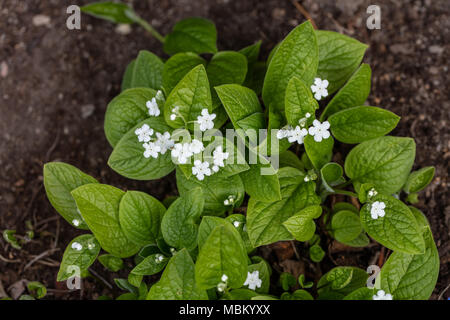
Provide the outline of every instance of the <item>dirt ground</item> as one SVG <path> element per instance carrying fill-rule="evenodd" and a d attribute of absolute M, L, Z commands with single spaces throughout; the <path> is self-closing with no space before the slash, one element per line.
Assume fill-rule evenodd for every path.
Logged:
<path fill-rule="evenodd" d="M 161 44 L 140 28 L 133 25 L 131 34 L 125 35 L 118 33 L 113 24 L 82 15 L 81 30 L 67 30 L 66 25 L 66 7 L 72 4 L 84 4 L 91 1 L 27 0 L 0 0 L 0 230 L 13 229 L 23 236 L 27 230 L 26 221 L 30 221 L 37 235 L 20 250 L 14 249 L 0 238 L 0 294 L 16 295 L 23 291 L 22 279 L 43 282 L 49 289 L 48 299 L 92 299 L 101 294 L 117 294 L 117 290 L 109 288 L 113 278 L 97 261 L 92 268 L 98 277 L 84 281 L 84 289 L 80 292 L 68 292 L 63 285 L 56 283 L 58 264 L 67 243 L 79 233 L 58 216 L 47 200 L 42 184 L 42 167 L 45 162 L 58 160 L 70 163 L 103 182 L 125 189 L 140 189 L 161 199 L 176 192 L 174 177 L 170 176 L 161 181 L 136 182 L 120 177 L 107 166 L 106 161 L 111 151 L 103 132 L 104 113 L 108 102 L 119 93 L 122 74 L 127 64 L 143 48 L 162 56 Z M 362 0 L 300 1 L 319 28 L 342 32 L 370 45 L 365 60 L 373 68 L 373 83 L 369 103 L 392 111 L 402 117 L 394 135 L 414 137 L 417 145 L 416 168 L 432 165 L 436 166 L 436 177 L 430 186 L 421 194 L 419 206 L 429 218 L 441 259 L 440 277 L 431 299 L 437 299 L 440 293 L 445 300 L 449 295 L 445 290 L 449 283 L 450 244 L 449 240 L 450 208 L 448 197 L 448 164 L 450 156 L 448 54 L 450 34 L 449 0 L 398 1 L 378 0 L 382 13 L 381 30 L 367 30 L 366 23 L 368 1 Z M 264 57 L 294 27 L 306 19 L 289 0 L 137 0 L 131 1 L 136 11 L 165 35 L 178 19 L 194 16 L 206 17 L 217 23 L 219 49 L 238 49 L 262 39 Z M 329 264 L 351 264 L 365 269 L 370 262 L 379 259 L 380 246 L 374 245 L 360 253 L 336 247 L 324 261 Z M 261 250 L 263 255 L 275 260 L 274 267 L 284 271 L 306 267 L 295 258 L 291 248 L 283 243 Z M 313 272 L 306 264 L 307 276 Z"/>

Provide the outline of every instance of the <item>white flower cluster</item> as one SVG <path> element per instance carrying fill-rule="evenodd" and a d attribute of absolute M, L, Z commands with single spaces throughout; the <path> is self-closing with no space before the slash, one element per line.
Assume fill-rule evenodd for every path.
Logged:
<path fill-rule="evenodd" d="M 201 115 L 197 117 L 197 122 L 199 125 L 201 131 L 205 131 L 208 130 L 213 129 L 214 125 L 214 124 L 213 120 L 216 118 L 216 114 L 212 113 L 213 114 L 209 114 L 208 109 L 204 108 L 201 112 Z"/>
<path fill-rule="evenodd" d="M 196 121 L 195 122 L 199 124 L 199 127 L 202 132 L 209 130 L 214 128 L 214 121 L 213 121 L 216 117 L 215 113 L 209 114 L 209 110 L 205 108 L 201 110 L 201 115 L 198 116 Z M 187 123 L 185 119 L 180 112 L 179 113 L 180 107 L 178 106 L 174 106 L 171 111 L 170 120 L 175 121 L 177 117 L 178 117 L 182 118 L 185 123 Z"/>
<path fill-rule="evenodd" d="M 233 195 L 229 195 L 227 199 L 224 200 L 224 205 L 226 206 L 230 206 L 234 204 L 236 197 Z"/>
<path fill-rule="evenodd" d="M 78 242 L 73 242 L 71 246 L 71 248 L 77 251 L 81 251 L 83 248 L 83 246 Z"/>
<path fill-rule="evenodd" d="M 259 271 L 257 270 L 255 271 L 251 272 L 253 273 L 248 272 L 246 280 L 244 283 L 244 286 L 248 286 L 248 288 L 252 290 L 256 290 L 256 288 L 260 288 L 262 284 L 262 280 L 259 277 Z"/>
<path fill-rule="evenodd" d="M 374 219 L 378 219 L 378 217 L 384 217 L 385 215 L 385 211 L 386 205 L 384 202 L 376 201 L 371 205 L 370 213 L 373 220 Z"/>
<path fill-rule="evenodd" d="M 159 154 L 165 154 L 168 150 L 173 148 L 174 143 L 169 132 L 160 133 L 156 131 L 156 139 L 153 138 L 154 130 L 147 124 L 143 124 L 142 127 L 136 129 L 135 132 L 139 142 L 144 142 L 142 146 L 145 150 L 143 154 L 145 158 L 158 158 Z"/>
<path fill-rule="evenodd" d="M 328 80 L 325 79 L 323 80 L 319 78 L 315 78 L 314 84 L 312 85 L 311 86 L 311 90 L 314 94 L 315 99 L 319 101 L 320 100 L 323 98 L 328 96 L 328 93 L 327 88 L 329 84 Z"/>
<path fill-rule="evenodd" d="M 378 290 L 377 294 L 375 296 L 374 294 L 372 300 L 393 300 L 393 297 L 390 293 L 386 294 L 384 290 Z"/>
<path fill-rule="evenodd" d="M 299 124 L 294 128 L 288 126 L 287 129 L 282 129 L 278 130 L 277 134 L 277 138 L 280 139 L 287 138 L 290 143 L 295 142 L 299 144 L 303 144 L 305 138 L 308 134 L 314 137 L 315 142 L 320 142 L 324 139 L 330 138 L 330 132 L 327 130 L 331 127 L 328 121 L 321 123 L 320 121 L 316 120 L 313 121 L 313 125 L 307 129 L 305 128 L 307 121 L 307 119 L 311 117 L 311 113 L 306 113 L 304 118 L 299 120 Z"/>
<path fill-rule="evenodd" d="M 378 192 L 373 188 L 372 188 L 368 191 L 367 195 L 369 199 L 372 198 L 378 194 Z"/>
<path fill-rule="evenodd" d="M 220 292 L 224 292 L 227 287 L 228 277 L 226 274 L 223 274 L 221 278 L 221 282 L 217 285 L 217 290 Z"/>
<path fill-rule="evenodd" d="M 172 157 L 177 158 L 178 163 L 182 164 L 186 164 L 188 159 L 194 155 L 200 153 L 204 150 L 204 146 L 202 142 L 196 139 L 194 139 L 189 143 L 178 143 L 174 145 L 172 150 L 171 153 Z"/>
<path fill-rule="evenodd" d="M 161 254 L 157 254 L 155 257 L 155 263 L 159 264 L 160 263 L 164 260 L 164 256 Z"/>

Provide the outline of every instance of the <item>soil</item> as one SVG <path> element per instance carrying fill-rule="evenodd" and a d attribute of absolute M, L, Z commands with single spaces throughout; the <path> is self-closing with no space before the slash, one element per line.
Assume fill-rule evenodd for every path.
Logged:
<path fill-rule="evenodd" d="M 94 299 L 102 294 L 117 295 L 118 290 L 108 288 L 115 278 L 96 262 L 92 268 L 100 277 L 84 280 L 82 291 L 70 292 L 56 280 L 58 265 L 65 247 L 73 237 L 80 234 L 59 217 L 46 198 L 42 183 L 42 166 L 49 161 L 65 161 L 106 183 L 125 189 L 136 189 L 150 193 L 161 200 L 176 193 L 174 177 L 170 176 L 160 181 L 136 182 L 121 177 L 108 168 L 106 162 L 111 149 L 103 133 L 104 114 L 108 102 L 119 93 L 122 74 L 127 64 L 143 48 L 163 56 L 160 43 L 137 26 L 132 26 L 132 34 L 124 35 L 118 32 L 113 24 L 83 15 L 80 30 L 67 30 L 66 25 L 66 8 L 75 2 L 80 5 L 90 1 L 0 0 L 0 231 L 7 229 L 17 230 L 19 236 L 25 236 L 28 220 L 34 227 L 35 237 L 24 244 L 21 250 L 14 249 L 0 238 L 0 298 L 4 289 L 9 296 L 23 292 L 23 280 L 40 281 L 50 289 L 47 298 L 52 299 Z M 368 100 L 369 104 L 383 107 L 403 117 L 393 135 L 414 137 L 417 145 L 416 168 L 432 165 L 436 167 L 436 177 L 428 188 L 421 193 L 418 207 L 423 210 L 430 221 L 441 259 L 440 275 L 432 299 L 448 297 L 450 249 L 449 233 L 450 207 L 448 200 L 448 164 L 450 156 L 448 55 L 450 34 L 450 3 L 446 0 L 400 1 L 378 0 L 382 16 L 380 30 L 367 30 L 366 25 L 368 0 L 319 1 L 300 1 L 319 28 L 342 32 L 370 45 L 364 61 L 370 64 L 373 70 L 372 92 Z M 294 27 L 306 19 L 289 0 L 171 0 L 136 1 L 130 1 L 138 13 L 164 34 L 180 19 L 192 16 L 201 16 L 213 20 L 217 24 L 219 49 L 238 49 L 262 39 L 263 57 Z M 308 253 L 300 246 L 292 247 L 285 242 L 261 249 L 261 254 L 270 259 L 277 271 L 301 272 L 307 268 L 307 278 L 321 273 L 317 266 L 307 264 L 302 257 Z M 362 251 L 356 251 L 330 244 L 332 251 L 324 261 L 325 265 L 353 265 L 365 268 L 371 263 L 384 260 L 388 254 L 376 244 Z"/>

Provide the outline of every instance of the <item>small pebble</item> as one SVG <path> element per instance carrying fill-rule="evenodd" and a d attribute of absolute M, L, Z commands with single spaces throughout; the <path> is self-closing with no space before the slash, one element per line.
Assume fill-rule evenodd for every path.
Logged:
<path fill-rule="evenodd" d="M 9 69 L 7 63 L 3 61 L 0 66 L 0 75 L 2 78 L 6 78 L 8 74 Z"/>
<path fill-rule="evenodd" d="M 49 17 L 45 15 L 40 14 L 35 16 L 34 16 L 32 20 L 34 26 L 45 26 L 49 25 L 51 20 L 50 17 Z"/>

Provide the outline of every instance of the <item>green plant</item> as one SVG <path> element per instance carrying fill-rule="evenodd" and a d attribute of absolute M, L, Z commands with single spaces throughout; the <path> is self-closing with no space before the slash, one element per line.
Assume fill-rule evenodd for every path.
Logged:
<path fill-rule="evenodd" d="M 370 93 L 371 69 L 367 64 L 361 64 L 367 46 L 346 36 L 331 31 L 315 31 L 308 21 L 296 27 L 271 53 L 266 62 L 259 59 L 260 41 L 239 51 L 217 51 L 215 24 L 200 18 L 190 18 L 177 23 L 170 34 L 163 38 L 126 5 L 114 3 L 98 3 L 84 7 L 82 11 L 116 22 L 141 24 L 164 44 L 164 51 L 171 56 L 165 61 L 147 51 L 141 51 L 126 69 L 120 94 L 109 103 L 105 117 L 105 135 L 114 149 L 107 164 L 124 177 L 140 180 L 160 179 L 175 170 L 179 197 L 167 199 L 163 204 L 148 194 L 137 191 L 123 191 L 97 181 L 68 164 L 53 162 L 44 166 L 44 183 L 49 200 L 58 212 L 77 229 L 93 232 L 76 237 L 66 249 L 57 281 L 67 280 L 74 275 L 68 268 L 75 265 L 85 275 L 101 250 L 108 252 L 99 257 L 100 263 L 114 272 L 126 267 L 129 272 L 128 279 L 116 279 L 116 284 L 128 292 L 117 299 L 274 299 L 278 289 L 270 290 L 271 265 L 257 255 L 258 247 L 280 241 L 297 240 L 304 243 L 313 262 L 320 263 L 326 254 L 320 243 L 328 236 L 349 247 L 363 247 L 370 243 L 369 237 L 393 251 L 376 279 L 375 288 L 369 287 L 367 271 L 354 267 L 338 266 L 326 272 L 314 286 L 302 276 L 297 279 L 290 274 L 281 274 L 279 283 L 283 290 L 281 299 L 423 299 L 429 298 L 437 280 L 439 259 L 428 221 L 419 210 L 404 203 L 401 199 L 415 200 L 418 194 L 434 177 L 433 167 L 411 172 L 415 156 L 415 142 L 409 138 L 386 136 L 398 123 L 399 117 L 389 111 L 363 104 Z M 333 162 L 333 148 L 342 151 L 342 144 L 357 144 L 348 154 L 343 163 Z M 145 277 L 162 272 L 160 280 L 150 285 Z M 336 194 L 349 201 L 330 205 Z M 123 259 L 133 257 L 133 268 L 128 268 Z M 325 104 L 318 102 L 333 94 L 333 98 Z"/>

